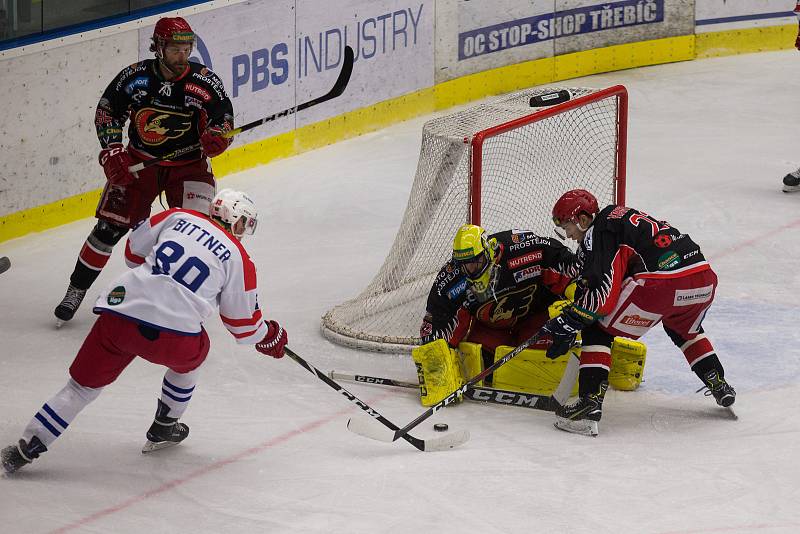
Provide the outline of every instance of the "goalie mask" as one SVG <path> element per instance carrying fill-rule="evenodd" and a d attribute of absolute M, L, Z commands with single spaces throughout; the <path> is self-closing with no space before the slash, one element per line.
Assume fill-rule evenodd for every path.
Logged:
<path fill-rule="evenodd" d="M 257 224 L 257 211 L 253 202 L 245 193 L 229 189 L 223 189 L 217 193 L 211 204 L 209 216 L 218 222 L 238 239 L 242 238 L 244 234 L 254 235 Z"/>
<path fill-rule="evenodd" d="M 493 288 L 497 275 L 496 249 L 497 245 L 494 239 L 488 240 L 485 231 L 482 227 L 474 225 L 464 225 L 457 231 L 453 244 L 453 259 L 467 278 L 473 291 L 480 297 L 486 295 L 489 290 Z"/>

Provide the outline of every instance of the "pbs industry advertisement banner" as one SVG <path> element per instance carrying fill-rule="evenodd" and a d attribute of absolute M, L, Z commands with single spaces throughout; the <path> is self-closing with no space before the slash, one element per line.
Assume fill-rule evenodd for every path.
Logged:
<path fill-rule="evenodd" d="M 620 0 L 609 2 L 600 2 L 596 0 L 496 0 L 491 2 L 458 1 L 458 25 L 452 38 L 455 45 L 443 59 L 449 63 L 439 70 L 451 78 L 502 66 L 596 48 L 693 33 L 694 25 L 694 0 Z"/>
<path fill-rule="evenodd" d="M 336 10 L 328 0 L 255 0 L 185 17 L 198 37 L 191 60 L 205 65 L 221 78 L 234 107 L 235 124 L 239 126 L 325 94 L 331 89 L 341 69 L 344 45 L 352 46 L 356 55 L 353 74 L 344 95 L 329 102 L 257 127 L 236 137 L 235 146 L 284 133 L 296 128 L 433 85 L 433 2 L 417 0 L 353 0 L 336 2 Z M 139 35 L 139 59 L 153 58 L 149 49 L 153 29 L 152 25 L 141 29 Z"/>

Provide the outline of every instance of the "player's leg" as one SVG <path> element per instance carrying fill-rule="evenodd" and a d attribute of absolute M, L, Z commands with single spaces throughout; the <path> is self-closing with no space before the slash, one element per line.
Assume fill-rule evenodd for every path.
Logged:
<path fill-rule="evenodd" d="M 578 381 L 579 385 L 578 396 L 574 402 L 563 405 L 557 409 L 555 426 L 560 429 L 571 432 L 594 436 L 598 435 L 599 430 L 598 424 L 602 416 L 602 408 L 605 394 L 608 387 L 608 379 L 611 366 L 611 347 L 614 336 L 606 331 L 603 326 L 598 323 L 594 323 L 581 331 L 583 343 L 580 359 Z"/>
<path fill-rule="evenodd" d="M 147 441 L 142 450 L 143 453 L 149 452 L 179 443 L 189 436 L 189 426 L 178 421 L 188 406 L 197 383 L 197 377 L 200 368 L 182 374 L 168 368 L 162 382 L 162 393 L 157 402 L 157 408 L 154 420 L 146 434 Z"/>
<path fill-rule="evenodd" d="M 209 339 L 204 329 L 197 336 L 188 336 L 162 331 L 139 325 L 140 334 L 146 341 L 139 343 L 138 354 L 149 361 L 166 366 L 167 370 L 162 381 L 161 395 L 157 402 L 155 419 L 146 433 L 147 440 L 141 452 L 146 453 L 178 444 L 189 435 L 189 427 L 179 421 L 187 408 L 195 388 L 200 366 L 204 362 L 210 347 Z"/>
<path fill-rule="evenodd" d="M 709 270 L 674 281 L 674 295 L 672 312 L 665 314 L 663 322 L 664 329 L 672 341 L 683 353 L 688 363 L 720 406 L 729 407 L 734 403 L 736 392 L 725 379 L 724 369 L 711 342 L 706 336 L 702 327 L 702 322 L 714 299 L 717 277 L 713 271 Z"/>
<path fill-rule="evenodd" d="M 120 349 L 115 342 L 117 336 L 127 334 L 114 326 L 117 321 L 125 321 L 105 313 L 99 317 L 84 342 L 70 368 L 70 378 L 65 386 L 55 395 L 46 402 L 30 421 L 17 444 L 4 448 L 0 454 L 4 470 L 8 473 L 12 473 L 31 462 L 45 452 L 60 435 L 64 432 L 79 413 L 98 396 L 104 387 L 114 381 L 135 356 Z M 115 321 L 109 321 L 112 317 Z"/>
<path fill-rule="evenodd" d="M 156 194 L 156 169 L 147 169 L 139 172 L 137 180 L 128 186 L 118 186 L 107 183 L 100 199 L 96 213 L 98 221 L 82 247 L 70 279 L 66 294 L 54 311 L 59 328 L 65 322 L 71 320 L 85 296 L 87 291 L 98 277 L 110 258 L 114 247 L 135 223 L 147 217 L 150 211 L 150 206 Z"/>
<path fill-rule="evenodd" d="M 798 169 L 786 175 L 783 179 L 783 191 L 788 193 L 789 192 L 793 192 L 800 191 L 800 167 Z"/>
<path fill-rule="evenodd" d="M 70 277 L 70 282 L 65 295 L 54 311 L 58 326 L 72 319 L 85 296 L 87 291 L 97 278 L 109 259 L 114 246 L 128 231 L 127 227 L 114 224 L 104 220 L 99 220 L 85 242 L 80 252 L 74 269 Z"/>
<path fill-rule="evenodd" d="M 500 330 L 490 328 L 476 320 L 472 323 L 470 331 L 464 340 L 481 346 L 481 354 L 483 362 L 483 368 L 489 367 L 494 363 L 495 353 L 498 346 L 512 344 L 514 340 L 513 334 L 507 330 Z M 484 380 L 485 384 L 491 386 L 493 379 L 493 374 L 488 374 Z"/>
<path fill-rule="evenodd" d="M 579 395 L 576 402 L 561 407 L 556 413 L 555 427 L 571 432 L 594 436 L 598 434 L 598 423 L 602 415 L 602 407 L 608 384 L 608 378 L 611 367 L 611 348 L 615 335 L 637 340 L 660 321 L 663 315 L 662 309 L 668 306 L 660 283 L 647 280 L 636 280 L 629 278 L 623 281 L 616 307 L 602 320 L 592 324 L 581 332 L 583 344 L 581 355 L 579 373 Z"/>
<path fill-rule="evenodd" d="M 194 210 L 205 214 L 209 213 L 210 204 L 215 195 L 216 189 L 216 182 L 211 171 L 209 161 L 205 158 L 202 160 L 178 167 L 169 168 L 166 177 L 164 188 L 169 206 Z"/>

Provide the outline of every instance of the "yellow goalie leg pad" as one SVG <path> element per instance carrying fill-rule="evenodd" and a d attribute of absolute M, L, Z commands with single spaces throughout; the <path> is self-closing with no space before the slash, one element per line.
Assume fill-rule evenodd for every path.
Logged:
<path fill-rule="evenodd" d="M 492 387 L 500 389 L 545 395 L 551 395 L 557 388 L 565 371 L 569 357 L 569 353 L 552 360 L 546 357 L 545 350 L 526 349 L 495 371 Z M 495 361 L 499 360 L 514 349 L 514 347 L 500 346 L 495 351 Z M 571 395 L 577 395 L 578 387 L 576 382 L 572 389 Z M 580 350 L 576 348 L 576 352 L 580 355 Z"/>
<path fill-rule="evenodd" d="M 469 379 L 477 375 L 483 371 L 482 345 L 469 342 L 461 342 L 458 347 L 461 357 L 464 382 Z M 484 386 L 484 381 L 482 380 L 476 383 L 477 386 Z"/>
<path fill-rule="evenodd" d="M 646 358 L 646 345 L 638 341 L 620 337 L 615 337 L 612 344 L 611 353 L 612 363 L 609 375 L 609 384 L 615 389 L 625 391 L 632 391 L 637 389 L 641 383 L 643 378 L 643 371 Z"/>
<path fill-rule="evenodd" d="M 450 348 L 446 341 L 441 339 L 432 342 L 413 349 L 412 354 L 417 370 L 420 387 L 421 402 L 423 406 L 431 406 L 437 403 L 458 388 L 464 383 L 461 367 L 460 357 L 455 350 Z"/>

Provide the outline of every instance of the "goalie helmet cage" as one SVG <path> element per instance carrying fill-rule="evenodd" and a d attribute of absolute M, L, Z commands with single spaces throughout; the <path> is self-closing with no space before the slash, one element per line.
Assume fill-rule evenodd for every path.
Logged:
<path fill-rule="evenodd" d="M 425 312 L 427 296 L 440 269 L 452 255 L 452 238 L 463 223 L 479 224 L 489 233 L 515 228 L 533 231 L 542 236 L 553 236 L 552 207 L 565 190 L 584 188 L 595 194 L 600 205 L 624 204 L 627 119 L 627 90 L 620 85 L 601 90 L 582 88 L 536 88 L 523 90 L 425 123 L 418 166 L 403 220 L 384 264 L 369 285 L 357 297 L 329 310 L 322 318 L 322 334 L 329 340 L 349 347 L 382 352 L 407 352 L 420 343 L 419 330 Z M 531 98 L 565 90 L 569 91 L 570 100 L 548 107 L 532 107 Z"/>

